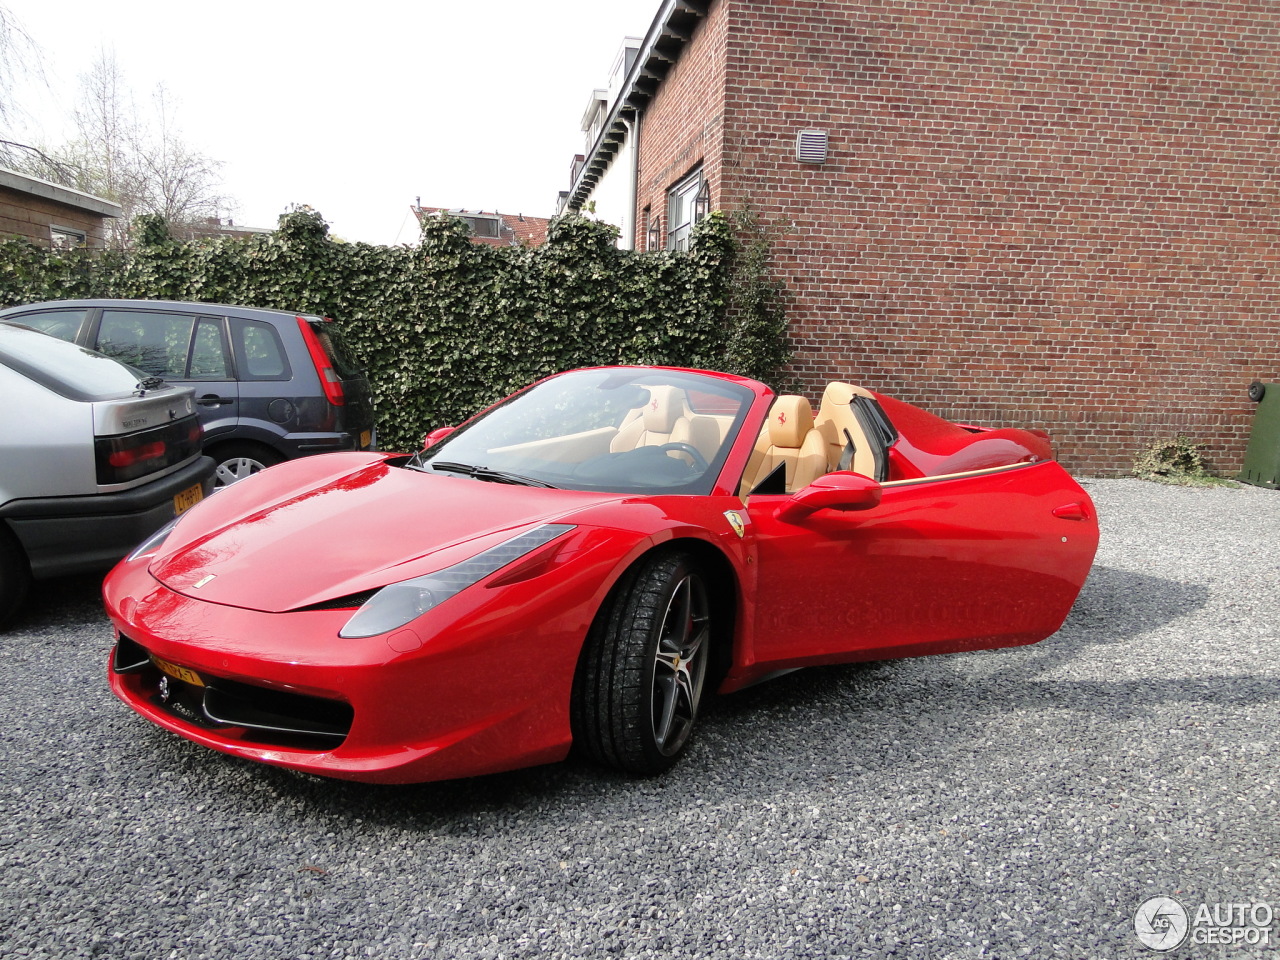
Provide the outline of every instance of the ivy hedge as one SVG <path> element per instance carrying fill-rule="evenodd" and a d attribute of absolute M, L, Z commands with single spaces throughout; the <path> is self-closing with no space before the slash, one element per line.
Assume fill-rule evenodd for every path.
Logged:
<path fill-rule="evenodd" d="M 140 218 L 137 247 L 127 252 L 54 251 L 20 239 L 0 242 L 0 304 L 89 297 L 165 299 L 271 307 L 333 317 L 369 374 L 377 406 L 381 447 L 395 449 L 415 448 L 426 429 L 457 421 L 540 376 L 579 366 L 620 363 L 661 364 L 712 368 L 773 381 L 788 356 L 776 300 L 759 297 L 768 264 L 756 241 L 741 242 L 731 220 L 716 213 L 699 223 L 689 252 L 637 253 L 616 248 L 614 227 L 574 215 L 551 221 L 546 244 L 533 248 L 473 244 L 464 220 L 446 216 L 425 218 L 419 247 L 388 247 L 335 240 L 319 213 L 305 208 L 282 216 L 278 231 L 253 237 L 174 241 L 159 218 Z"/>

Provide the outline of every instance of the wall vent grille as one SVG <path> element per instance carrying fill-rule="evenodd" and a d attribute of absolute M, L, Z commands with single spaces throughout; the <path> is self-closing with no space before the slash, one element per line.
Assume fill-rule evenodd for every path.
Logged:
<path fill-rule="evenodd" d="M 807 129 L 799 131 L 797 135 L 796 150 L 797 160 L 802 163 L 809 163 L 820 164 L 826 162 L 828 151 L 828 135 L 826 130 Z"/>

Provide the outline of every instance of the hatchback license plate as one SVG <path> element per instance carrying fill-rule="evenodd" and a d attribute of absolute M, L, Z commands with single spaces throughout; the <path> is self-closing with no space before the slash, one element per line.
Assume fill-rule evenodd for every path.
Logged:
<path fill-rule="evenodd" d="M 203 490 L 201 485 L 197 484 L 180 492 L 174 496 L 173 500 L 175 516 L 179 515 L 203 499 Z"/>
<path fill-rule="evenodd" d="M 151 659 L 153 664 L 161 671 L 169 676 L 195 686 L 206 686 L 200 676 L 194 671 L 152 655 Z"/>

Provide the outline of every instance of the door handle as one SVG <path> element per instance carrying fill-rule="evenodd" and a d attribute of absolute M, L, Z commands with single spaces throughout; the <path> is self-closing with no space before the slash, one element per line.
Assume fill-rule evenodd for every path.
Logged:
<path fill-rule="evenodd" d="M 227 398 L 221 397 L 215 394 L 208 394 L 198 398 L 196 401 L 197 405 L 206 406 L 216 406 L 224 404 L 228 404 L 232 402 L 232 398 Z"/>
<path fill-rule="evenodd" d="M 1088 518 L 1088 512 L 1082 503 L 1074 502 L 1057 507 L 1051 511 L 1054 516 L 1061 519 L 1069 520 L 1082 521 Z"/>

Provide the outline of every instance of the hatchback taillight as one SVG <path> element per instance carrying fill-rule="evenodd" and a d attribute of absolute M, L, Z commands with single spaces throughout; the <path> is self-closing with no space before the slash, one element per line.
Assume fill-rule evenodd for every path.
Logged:
<path fill-rule="evenodd" d="M 166 445 L 162 440 L 135 446 L 127 446 L 122 449 L 113 450 L 108 456 L 108 463 L 113 467 L 128 467 L 138 463 L 161 458 L 165 455 Z"/>
<path fill-rule="evenodd" d="M 133 434 L 95 438 L 95 454 L 97 481 L 101 486 L 122 483 L 160 471 L 174 464 L 181 463 L 199 452 L 203 431 L 197 419 L 193 416 Z"/>
<path fill-rule="evenodd" d="M 326 397 L 331 404 L 340 406 L 345 404 L 345 393 L 342 381 L 322 341 L 310 322 L 306 318 L 299 316 L 297 320 Z"/>

